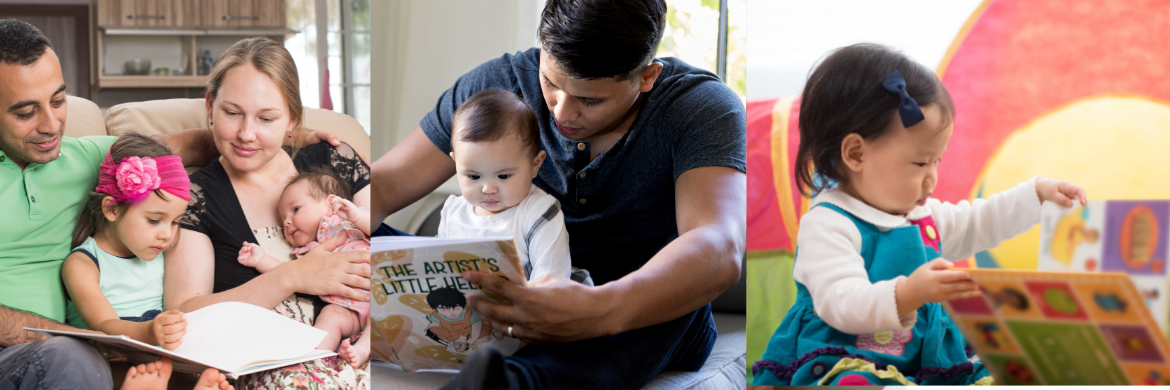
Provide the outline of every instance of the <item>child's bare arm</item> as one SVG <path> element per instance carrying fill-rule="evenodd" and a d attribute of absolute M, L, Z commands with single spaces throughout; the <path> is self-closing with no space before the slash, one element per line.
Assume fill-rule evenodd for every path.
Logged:
<path fill-rule="evenodd" d="M 165 327 L 162 320 L 140 323 L 121 320 L 99 287 L 100 273 L 96 265 L 87 255 L 76 251 L 68 256 L 62 266 L 62 275 L 66 288 L 82 319 L 90 329 L 113 335 L 125 335 L 135 340 L 154 345 L 160 345 L 169 350 L 177 347 L 185 330 L 185 320 L 182 320 L 182 312 L 171 311 L 158 315 L 172 320 Z M 180 316 L 178 320 L 172 318 L 176 313 Z M 173 339 L 168 343 L 168 338 Z"/>
<path fill-rule="evenodd" d="M 338 196 L 330 195 L 328 199 L 332 209 L 333 213 L 350 222 L 357 226 L 362 232 L 368 236 L 371 234 L 370 215 L 370 211 L 367 209 L 360 208 L 352 202 Z"/>
<path fill-rule="evenodd" d="M 261 273 L 265 273 L 273 269 L 282 263 L 273 257 L 264 253 L 260 245 L 244 242 L 239 253 L 238 261 L 243 265 L 255 268 Z"/>

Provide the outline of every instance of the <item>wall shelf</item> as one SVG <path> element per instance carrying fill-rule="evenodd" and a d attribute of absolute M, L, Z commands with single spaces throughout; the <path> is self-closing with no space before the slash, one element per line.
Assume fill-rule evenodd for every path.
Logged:
<path fill-rule="evenodd" d="M 101 87 L 106 88 L 190 88 L 205 87 L 209 76 L 193 76 L 189 75 L 167 76 L 121 76 L 101 75 L 98 81 Z"/>

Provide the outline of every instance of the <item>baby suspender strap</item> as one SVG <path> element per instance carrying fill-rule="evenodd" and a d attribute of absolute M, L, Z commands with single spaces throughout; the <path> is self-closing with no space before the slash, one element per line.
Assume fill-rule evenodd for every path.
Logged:
<path fill-rule="evenodd" d="M 559 201 L 555 201 L 533 224 L 528 230 L 525 235 L 525 244 L 529 254 L 529 261 L 524 267 L 526 278 L 530 280 L 533 267 L 533 262 L 531 256 L 531 242 L 534 235 L 537 230 L 551 220 L 561 212 Z"/>

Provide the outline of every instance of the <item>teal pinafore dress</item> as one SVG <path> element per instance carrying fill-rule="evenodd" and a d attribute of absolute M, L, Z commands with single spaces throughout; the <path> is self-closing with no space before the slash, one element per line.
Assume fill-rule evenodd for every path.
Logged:
<path fill-rule="evenodd" d="M 772 337 L 761 360 L 753 365 L 754 385 L 867 385 L 893 385 L 913 383 L 925 385 L 947 385 L 984 384 L 991 380 L 987 371 L 978 360 L 973 363 L 968 360 L 973 354 L 960 332 L 939 303 L 928 303 L 917 310 L 917 321 L 911 330 L 898 330 L 862 335 L 847 334 L 832 328 L 816 315 L 808 288 L 797 282 L 797 299 Z M 909 275 L 923 264 L 940 256 L 941 244 L 932 217 L 911 221 L 912 225 L 883 231 L 834 205 L 821 203 L 812 207 L 827 207 L 848 217 L 860 231 L 862 239 L 861 252 L 870 282 L 876 282 Z"/>

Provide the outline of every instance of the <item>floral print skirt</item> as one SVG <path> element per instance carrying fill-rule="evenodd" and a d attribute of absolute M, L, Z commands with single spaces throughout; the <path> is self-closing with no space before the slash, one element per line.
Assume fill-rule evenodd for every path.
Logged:
<path fill-rule="evenodd" d="M 329 389 L 352 390 L 365 390 L 370 389 L 369 364 L 356 368 L 336 356 L 283 367 L 278 369 L 242 376 L 235 384 L 235 388 L 244 390 Z M 312 325 L 314 318 L 313 304 L 311 300 L 293 295 L 277 306 L 274 311 L 300 322 Z M 356 342 L 356 334 L 350 341 Z"/>

